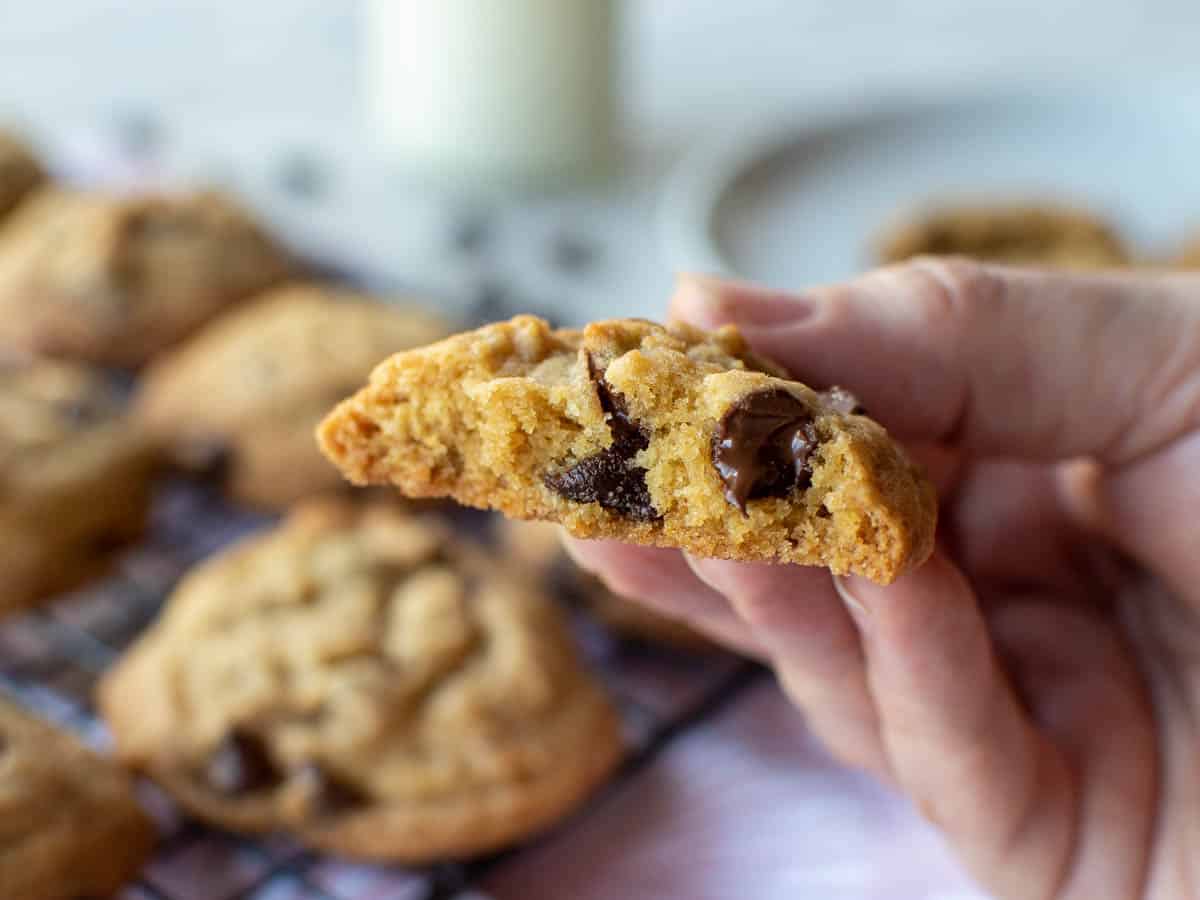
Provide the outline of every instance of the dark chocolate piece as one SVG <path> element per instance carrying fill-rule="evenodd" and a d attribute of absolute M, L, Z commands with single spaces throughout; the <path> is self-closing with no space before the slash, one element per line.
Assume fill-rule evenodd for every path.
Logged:
<path fill-rule="evenodd" d="M 546 485 L 569 500 L 585 503 L 597 502 L 604 508 L 636 520 L 651 521 L 660 518 L 652 502 L 646 482 L 647 470 L 633 463 L 634 456 L 649 446 L 649 438 L 639 423 L 630 416 L 621 395 L 613 390 L 595 370 L 592 359 L 587 356 L 588 371 L 595 385 L 600 404 L 605 413 L 613 442 L 609 447 L 580 461 L 562 472 L 545 476 Z"/>
<path fill-rule="evenodd" d="M 712 440 L 712 461 L 723 483 L 727 501 L 745 513 L 748 500 L 770 497 L 786 497 L 794 490 L 808 487 L 811 478 L 810 457 L 818 442 L 811 412 L 804 402 L 782 388 L 770 388 L 746 395 L 731 407 L 720 421 Z"/>
<path fill-rule="evenodd" d="M 304 764 L 293 777 L 302 784 L 306 792 L 310 811 L 317 817 L 327 817 L 347 812 L 366 804 L 369 798 L 363 790 L 331 773 L 327 767 L 318 762 L 311 761 Z"/>
<path fill-rule="evenodd" d="M 209 787 L 224 795 L 231 796 L 276 787 L 282 780 L 281 773 L 270 756 L 266 744 L 260 737 L 240 728 L 235 728 L 222 740 L 205 765 L 204 776 Z"/>

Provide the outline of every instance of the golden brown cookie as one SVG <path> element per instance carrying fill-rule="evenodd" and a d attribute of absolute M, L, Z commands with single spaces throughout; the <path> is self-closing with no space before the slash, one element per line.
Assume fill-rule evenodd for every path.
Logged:
<path fill-rule="evenodd" d="M 14 135 L 0 130 L 0 219 L 5 216 L 45 178 L 43 169 L 29 147 Z"/>
<path fill-rule="evenodd" d="M 455 541 L 434 524 L 406 516 L 390 506 L 311 500 L 279 527 L 205 563 L 184 578 L 157 623 L 103 680 L 98 698 L 121 760 L 150 774 L 200 818 L 237 830 L 286 830 L 308 845 L 355 858 L 414 863 L 479 854 L 517 842 L 570 814 L 611 771 L 620 756 L 619 722 L 605 694 L 584 669 L 552 602 L 477 549 Z"/>
<path fill-rule="evenodd" d="M 710 650 L 714 644 L 683 621 L 655 611 L 644 604 L 621 596 L 608 589 L 601 580 L 577 566 L 563 549 L 558 527 L 552 523 L 505 519 L 500 522 L 500 545 L 506 558 L 518 562 L 525 570 L 536 574 L 556 592 L 571 600 L 578 601 L 597 619 L 621 636 L 691 650 Z"/>
<path fill-rule="evenodd" d="M 136 366 L 185 336 L 228 305 L 283 279 L 290 267 L 286 255 L 242 207 L 221 193 L 203 192 L 162 195 L 115 196 L 49 187 L 33 195 L 0 229 L 0 342 L 26 350 L 123 366 Z"/>
<path fill-rule="evenodd" d="M 7 900 L 80 900 L 87 897 L 109 897 L 136 874 L 151 850 L 156 837 L 153 826 L 136 801 L 130 779 L 114 765 L 91 752 L 70 735 L 37 720 L 0 697 L 0 896 Z"/>
<path fill-rule="evenodd" d="M 1130 262 L 1129 253 L 1111 225 L 1089 213 L 1072 208 L 1043 205 L 982 205 L 943 208 L 895 226 L 884 233 L 877 243 L 877 256 L 882 263 L 898 262 L 921 255 L 962 256 L 990 262 L 1086 269 L 1124 266 Z"/>
<path fill-rule="evenodd" d="M 417 309 L 380 302 L 358 294 L 314 284 L 295 284 L 279 288 L 213 322 L 177 349 L 161 357 L 148 369 L 137 406 L 141 421 L 185 463 L 198 449 L 219 448 L 228 490 L 237 500 L 260 507 L 281 508 L 300 498 L 336 488 L 344 483 L 336 469 L 319 453 L 312 431 L 331 405 L 359 385 L 375 365 L 391 353 L 442 338 L 450 329 L 439 317 Z"/>
<path fill-rule="evenodd" d="M 1200 269 L 1200 237 L 1196 237 L 1183 246 L 1173 261 L 1174 267 L 1185 269 Z"/>
<path fill-rule="evenodd" d="M 449 496 L 466 505 L 498 509 L 511 517 L 556 520 L 578 537 L 603 537 L 643 544 L 678 547 L 702 556 L 818 565 L 887 582 L 924 560 L 932 550 L 936 513 L 934 489 L 880 425 L 855 411 L 845 391 L 816 392 L 750 352 L 733 326 L 710 334 L 685 326 L 626 319 L 595 323 L 580 331 L 551 329 L 544 320 L 524 316 L 394 356 L 375 370 L 367 387 L 335 408 L 318 430 L 324 452 L 357 484 L 392 483 L 410 497 Z"/>
<path fill-rule="evenodd" d="M 124 414 L 124 403 L 108 381 L 95 370 L 72 363 L 11 357 L 0 361 L 0 585 L 0 617 L 75 585 L 102 570 L 111 560 L 115 550 L 141 532 L 149 504 L 154 458 L 148 442 Z"/>

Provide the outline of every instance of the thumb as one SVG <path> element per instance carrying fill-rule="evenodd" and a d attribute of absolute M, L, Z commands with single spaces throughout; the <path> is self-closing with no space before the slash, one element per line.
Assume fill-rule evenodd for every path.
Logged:
<path fill-rule="evenodd" d="M 1005 268 L 951 259 L 923 259 L 874 272 L 849 283 L 791 295 L 705 277 L 682 276 L 672 302 L 672 316 L 706 328 L 737 323 L 752 347 L 818 387 L 841 384 L 857 394 L 869 412 L 899 436 L 910 441 L 951 443 L 977 454 L 1042 459 L 1088 456 L 1119 465 L 1159 448 L 1195 426 L 1200 416 L 1200 276 L 1153 274 L 1069 274 Z"/>

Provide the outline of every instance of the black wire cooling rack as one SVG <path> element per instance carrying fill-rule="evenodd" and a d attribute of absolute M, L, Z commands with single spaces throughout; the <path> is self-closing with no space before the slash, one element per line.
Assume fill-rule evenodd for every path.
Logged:
<path fill-rule="evenodd" d="M 147 539 L 128 554 L 115 575 L 24 616 L 0 624 L 0 689 L 42 716 L 78 733 L 90 744 L 103 749 L 108 739 L 91 702 L 97 678 L 156 615 L 175 581 L 190 566 L 239 537 L 271 523 L 271 519 L 243 514 L 226 506 L 209 486 L 181 482 L 165 486 L 156 502 Z M 121 900 L 433 900 L 486 896 L 471 889 L 479 878 L 524 851 L 521 847 L 479 860 L 415 869 L 357 865 L 308 851 L 283 838 L 249 839 L 206 827 L 179 814 L 164 795 L 148 784 L 142 786 L 144 801 L 160 826 L 162 838 L 154 858 L 120 896 Z M 617 640 L 578 612 L 573 620 L 586 657 L 603 679 L 622 714 L 629 752 L 609 787 L 577 815 L 583 818 L 617 786 L 648 764 L 673 738 L 697 728 L 759 677 L 762 671 L 754 664 L 715 652 L 696 656 Z"/>

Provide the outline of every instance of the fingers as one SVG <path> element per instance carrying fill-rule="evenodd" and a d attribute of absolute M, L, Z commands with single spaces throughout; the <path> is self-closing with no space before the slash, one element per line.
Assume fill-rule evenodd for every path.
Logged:
<path fill-rule="evenodd" d="M 672 305 L 672 316 L 706 328 L 737 322 L 753 347 L 817 386 L 839 383 L 857 393 L 870 413 L 904 439 L 957 444 L 973 453 L 1047 459 L 1089 456 L 1120 464 L 1164 445 L 1200 421 L 1200 276 L 1060 274 L 985 266 L 961 260 L 925 259 L 875 272 L 849 283 L 794 296 L 702 277 L 681 277 Z"/>
<path fill-rule="evenodd" d="M 614 541 L 581 540 L 564 536 L 566 550 L 579 566 L 598 577 L 615 593 L 646 605 L 664 615 L 681 620 L 716 641 L 746 655 L 760 657 L 764 654 L 746 624 L 740 620 L 723 597 L 695 575 L 679 551 L 666 549 L 623 544 Z"/>
<path fill-rule="evenodd" d="M 1068 898 L 1127 897 L 1142 896 L 1159 782 L 1159 749 L 1156 745 L 1152 707 L 1142 679 L 1109 623 L 1077 609 L 1065 608 L 1054 599 L 1040 602 L 1009 603 L 991 618 L 996 643 L 1013 663 L 1038 720 L 1065 750 L 1078 777 L 1078 831 L 1071 870 L 1059 888 L 1059 897 Z"/>
<path fill-rule="evenodd" d="M 858 632 L 833 588 L 828 572 L 820 569 L 760 563 L 741 563 L 688 557 L 693 569 L 704 581 L 727 598 L 769 657 L 789 698 L 805 713 L 809 726 L 837 757 L 887 779 L 890 771 L 880 738 L 876 713 L 867 686 Z"/>
<path fill-rule="evenodd" d="M 846 603 L 859 605 L 867 676 L 879 716 L 882 739 L 896 780 L 928 817 L 944 831 L 975 875 L 1000 896 L 1051 896 L 1070 859 L 1075 797 L 1065 760 L 1030 724 L 993 654 L 985 624 L 969 584 L 953 564 L 939 552 L 922 567 L 885 589 L 857 577 L 837 580 Z"/>

